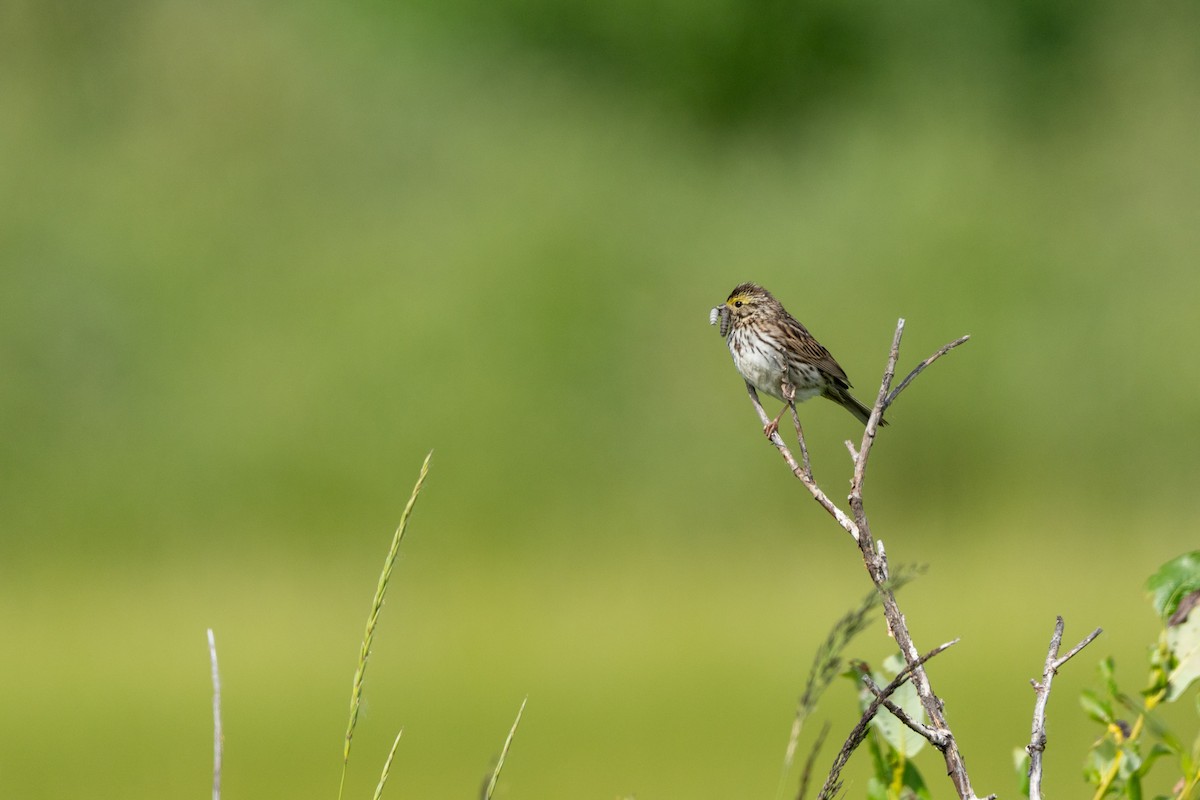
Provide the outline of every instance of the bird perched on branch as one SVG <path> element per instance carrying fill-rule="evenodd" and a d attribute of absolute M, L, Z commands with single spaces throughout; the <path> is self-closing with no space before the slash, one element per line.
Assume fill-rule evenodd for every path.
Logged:
<path fill-rule="evenodd" d="M 758 409 L 762 412 L 756 389 L 785 402 L 785 408 L 763 429 L 768 437 L 773 435 L 784 412 L 795 403 L 820 395 L 844 407 L 865 425 L 872 412 L 849 393 L 850 383 L 844 371 L 828 351 L 783 306 L 769 291 L 754 283 L 743 283 L 734 289 L 723 304 L 710 311 L 710 324 L 719 325 L 719 332 L 726 340 L 736 368 L 743 378 Z"/>

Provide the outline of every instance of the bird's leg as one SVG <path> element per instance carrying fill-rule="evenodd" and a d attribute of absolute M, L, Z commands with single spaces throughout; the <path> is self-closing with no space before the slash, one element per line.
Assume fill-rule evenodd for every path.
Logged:
<path fill-rule="evenodd" d="M 779 422 L 783 415 L 787 412 L 789 408 L 795 413 L 795 388 L 786 382 L 782 382 L 781 388 L 785 401 L 785 406 L 774 419 L 769 422 L 764 428 L 764 432 L 767 437 L 771 438 L 778 428 Z"/>
<path fill-rule="evenodd" d="M 746 381 L 745 383 L 747 391 L 756 409 L 760 418 L 764 424 L 764 433 L 769 440 L 776 431 L 778 426 L 778 419 L 771 421 L 761 403 L 756 390 L 750 382 Z"/>

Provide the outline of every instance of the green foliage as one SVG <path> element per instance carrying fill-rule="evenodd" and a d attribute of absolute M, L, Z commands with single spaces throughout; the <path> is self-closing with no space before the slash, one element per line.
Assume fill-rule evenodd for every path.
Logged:
<path fill-rule="evenodd" d="M 1065 79 L 1087 66 L 1095 29 L 1110 11 L 1112 0 L 1084 5 L 1067 0 L 963 5 L 943 0 L 920 0 L 899 8 L 882 0 L 775 2 L 768 0 L 611 0 L 605 3 L 565 2 L 561 0 L 416 0 L 445 25 L 459 28 L 466 20 L 486 43 L 534 49 L 553 65 L 596 82 L 623 82 L 688 113 L 711 128 L 726 129 L 746 126 L 777 127 L 868 95 L 918 74 L 894 75 L 895 66 L 922 52 L 945 70 L 984 70 L 1014 100 L 1013 113 L 1032 115 L 1043 113 L 1036 96 L 1069 88 Z M 372 0 L 371 5 L 381 17 L 403 25 L 408 19 L 395 5 Z"/>
<path fill-rule="evenodd" d="M 1193 551 L 1177 557 L 1163 564 L 1146 582 L 1146 587 L 1152 606 L 1165 624 L 1174 613 L 1186 596 L 1200 589 L 1200 551 Z"/>
<path fill-rule="evenodd" d="M 1030 790 L 1030 756 L 1028 751 L 1023 747 L 1018 747 L 1013 749 L 1013 756 L 1014 768 L 1017 774 L 1019 782 L 1019 790 L 1022 795 L 1028 797 Z"/>
<path fill-rule="evenodd" d="M 868 783 L 867 795 L 870 800 L 909 800 L 913 798 L 929 798 L 929 792 L 919 771 L 911 759 L 926 745 L 925 739 L 910 729 L 886 708 L 880 707 L 870 721 L 866 742 L 872 768 Z M 863 663 L 857 662 L 844 674 L 859 686 L 859 712 L 866 712 L 876 696 L 862 684 L 865 675 L 881 688 L 885 686 L 906 666 L 903 659 L 897 654 L 885 658 L 882 671 L 872 671 Z M 912 682 L 905 682 L 889 698 L 912 719 L 919 722 L 928 722 Z"/>
<path fill-rule="evenodd" d="M 803 723 L 838 672 L 853 682 L 858 689 L 860 719 L 836 760 L 820 797 L 837 796 L 841 790 L 841 771 L 850 755 L 865 739 L 872 760 L 867 796 L 881 800 L 929 797 L 922 778 L 911 759 L 926 745 L 926 740 L 877 702 L 875 693 L 866 685 L 869 679 L 879 690 L 888 686 L 907 666 L 898 653 L 885 658 L 881 671 L 873 671 L 863 661 L 855 660 L 842 672 L 843 651 L 853 638 L 866 627 L 879 603 L 879 593 L 873 589 L 857 607 L 840 618 L 817 651 L 799 706 L 785 757 L 783 777 L 787 777 Z M 912 720 L 926 721 L 925 715 L 914 686 L 907 680 L 887 696 Z M 894 590 L 904 586 L 923 570 L 918 567 L 900 567 L 895 570 L 890 586 Z M 809 771 L 825 736 L 824 730 L 814 743 L 801 782 L 799 797 L 803 798 L 810 778 Z M 782 779 L 776 796 L 783 796 Z"/>
<path fill-rule="evenodd" d="M 835 623 L 827 637 L 817 649 L 804 690 L 799 701 L 792 736 L 784 766 L 785 772 L 790 766 L 796 740 L 808 715 L 815 709 L 820 698 L 836 677 L 844 672 L 843 651 L 875 618 L 875 612 L 880 603 L 880 593 L 872 588 L 863 598 L 857 607 L 849 611 Z M 923 571 L 921 567 L 901 565 L 893 570 L 893 575 L 889 584 L 893 592 L 898 591 Z"/>
<path fill-rule="evenodd" d="M 881 599 L 878 591 L 873 589 L 863 597 L 859 605 L 842 616 L 832 627 L 825 639 L 816 650 L 806 683 L 800 698 L 790 734 L 776 796 L 783 797 L 785 783 L 792 768 L 796 749 L 806 721 L 835 678 L 844 671 L 843 651 L 875 618 Z M 812 746 L 801 780 L 800 796 L 803 797 L 810 776 L 809 772 L 827 733 L 823 730 Z M 892 588 L 897 589 L 909 581 L 917 570 L 900 568 Z"/>
<path fill-rule="evenodd" d="M 1095 798 L 1120 797 L 1141 800 L 1150 769 L 1165 756 L 1175 758 L 1180 778 L 1173 783 L 1170 798 L 1190 800 L 1200 793 L 1200 734 L 1188 748 L 1155 712 L 1161 705 L 1179 699 L 1200 672 L 1196 647 L 1200 639 L 1200 614 L 1191 614 L 1190 599 L 1200 585 L 1200 553 L 1192 552 L 1167 562 L 1147 581 L 1151 604 L 1164 622 L 1157 644 L 1149 652 L 1150 672 L 1146 687 L 1135 698 L 1119 688 L 1114 660 L 1109 656 L 1100 662 L 1099 673 L 1104 687 L 1099 691 L 1086 690 L 1081 693 L 1081 704 L 1088 717 L 1104 727 L 1103 735 L 1091 748 L 1085 760 L 1084 777 L 1095 789 Z"/>
<path fill-rule="evenodd" d="M 871 721 L 871 725 L 891 751 L 904 763 L 924 747 L 926 740 L 906 725 L 889 710 L 882 709 Z M 924 711 L 914 685 L 909 681 L 904 683 L 891 695 L 890 699 L 913 720 L 925 721 Z M 884 660 L 882 673 L 876 671 L 871 678 L 877 686 L 885 686 L 905 668 L 905 662 L 897 653 Z M 864 709 L 875 696 L 864 688 L 860 693 L 860 701 Z"/>

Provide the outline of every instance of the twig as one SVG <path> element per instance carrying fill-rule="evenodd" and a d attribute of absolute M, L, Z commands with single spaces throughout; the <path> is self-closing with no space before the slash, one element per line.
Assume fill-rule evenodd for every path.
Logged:
<path fill-rule="evenodd" d="M 1103 632 L 1102 628 L 1098 627 L 1090 634 L 1073 648 L 1065 655 L 1056 660 L 1053 666 L 1056 671 L 1089 644 Z"/>
<path fill-rule="evenodd" d="M 906 665 L 865 709 L 860 719 L 847 738 L 837 756 L 817 800 L 828 800 L 836 795 L 840 787 L 840 773 L 854 751 L 861 743 L 866 735 L 871 721 L 886 698 L 892 694 L 907 681 L 913 669 L 913 665 Z M 918 667 L 960 641 L 956 639 L 939 646 L 917 659 Z"/>
<path fill-rule="evenodd" d="M 220 679 L 218 665 L 217 652 L 213 630 L 209 628 L 207 632 L 208 647 L 210 656 L 211 668 L 211 678 L 213 689 L 214 743 L 213 792 L 213 800 L 220 800 L 220 792 L 222 765 L 223 743 L 223 735 L 221 717 Z"/>
<path fill-rule="evenodd" d="M 1048 650 L 1041 682 L 1030 681 L 1035 691 L 1036 697 L 1032 723 L 1031 743 L 1025 748 L 1030 757 L 1029 774 L 1029 800 L 1041 800 L 1041 786 L 1043 767 L 1043 755 L 1047 741 L 1045 730 L 1045 714 L 1053 678 L 1059 668 L 1094 640 L 1102 631 L 1101 627 L 1096 629 L 1062 657 L 1058 656 L 1064 630 L 1064 619 L 1058 615 Z"/>
<path fill-rule="evenodd" d="M 877 399 L 865 428 L 862 441 L 854 461 L 854 469 L 849 500 L 856 523 L 862 535 L 859 540 L 860 550 L 866 542 L 867 547 L 871 547 L 872 542 L 869 532 L 865 527 L 866 518 L 862 506 L 862 491 L 865 480 L 867 461 L 877 433 L 888 391 L 894 376 L 905 320 L 901 318 L 898 322 Z"/>
<path fill-rule="evenodd" d="M 883 407 L 885 411 L 916 376 L 935 361 L 955 348 L 969 340 L 969 335 L 965 335 L 955 340 L 946 344 L 911 371 L 892 392 L 888 394 Z"/>
<path fill-rule="evenodd" d="M 794 475 L 799 479 L 817 501 L 856 541 L 859 537 L 858 529 L 848 515 L 833 503 L 814 480 L 811 474 L 801 466 L 776 430 L 770 438 L 770 442 L 777 448 Z M 761 403 L 753 386 L 747 382 L 746 387 L 764 427 L 771 421 Z"/>
<path fill-rule="evenodd" d="M 942 743 L 942 738 L 938 732 L 911 718 L 905 710 L 887 697 L 868 675 L 864 674 L 862 678 L 864 684 L 871 693 L 880 700 L 884 707 L 903 724 L 936 747 Z"/>
<path fill-rule="evenodd" d="M 871 533 L 863 501 L 863 490 L 868 460 L 884 411 L 923 370 L 943 355 L 968 340 L 965 336 L 945 345 L 915 368 L 896 388 L 892 389 L 905 323 L 903 317 L 898 321 L 877 398 L 864 430 L 862 442 L 857 451 L 849 447 L 855 461 L 849 501 L 852 519 L 828 498 L 808 472 L 798 465 L 776 430 L 771 440 L 795 475 L 816 499 L 856 541 L 871 579 L 881 596 L 888 627 L 912 673 L 912 681 L 930 722 L 934 745 L 942 752 L 949 775 L 961 800 L 975 800 L 976 796 L 970 782 L 965 765 L 943 711 L 943 703 L 933 691 L 893 592 L 888 586 L 888 570 L 882 542 L 876 543 Z M 752 387 L 746 384 L 765 427 L 769 421 Z"/>
<path fill-rule="evenodd" d="M 796 712 L 789 736 L 776 793 L 776 799 L 784 797 L 784 787 L 790 773 L 804 723 L 817 705 L 821 696 L 843 670 L 842 653 L 854 638 L 865 629 L 874 616 L 872 612 L 882 602 L 878 591 L 873 590 L 860 601 L 858 606 L 845 614 L 836 622 L 815 652 L 804 689 L 798 701 Z M 892 583 L 893 589 L 899 589 L 923 571 L 921 567 L 901 567 Z"/>
<path fill-rule="evenodd" d="M 962 757 L 943 711 L 944 704 L 932 690 L 928 677 L 919 660 L 919 653 L 892 591 L 887 586 L 887 564 L 881 541 L 876 545 L 871 533 L 863 501 L 863 490 L 868 460 L 884 409 L 923 369 L 943 354 L 964 341 L 966 336 L 946 345 L 916 368 L 895 391 L 891 390 L 906 320 L 899 319 L 875 404 L 867 424 L 855 463 L 849 500 L 855 524 L 860 534 L 857 542 L 868 572 L 883 597 L 884 613 L 890 630 L 907 664 L 911 667 L 913 684 L 935 734 L 929 741 L 942 752 L 949 776 L 961 800 L 974 800 L 975 795 Z"/>

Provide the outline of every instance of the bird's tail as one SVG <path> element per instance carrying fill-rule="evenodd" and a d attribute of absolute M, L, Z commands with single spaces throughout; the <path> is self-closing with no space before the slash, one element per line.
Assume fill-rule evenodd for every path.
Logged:
<path fill-rule="evenodd" d="M 824 396 L 847 409 L 851 413 L 862 423 L 866 425 L 871 414 L 871 410 L 851 395 L 846 388 L 835 386 L 827 388 Z M 888 424 L 887 420 L 881 419 L 879 425 L 884 426 Z"/>

